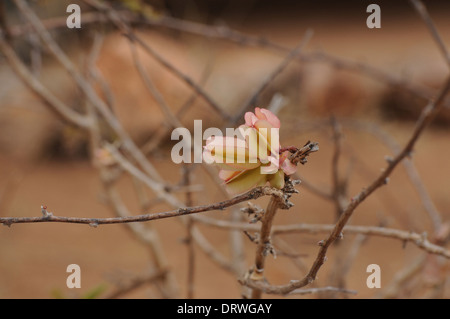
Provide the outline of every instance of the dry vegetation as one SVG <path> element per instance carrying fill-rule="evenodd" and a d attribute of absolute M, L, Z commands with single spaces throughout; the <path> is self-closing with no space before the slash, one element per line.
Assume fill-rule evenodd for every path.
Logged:
<path fill-rule="evenodd" d="M 7 227 L 0 228 L 0 298 L 94 297 L 105 298 L 257 298 L 266 297 L 305 298 L 449 298 L 450 218 L 448 147 L 450 111 L 450 56 L 446 47 L 450 26 L 438 13 L 431 15 L 419 0 L 404 1 L 405 19 L 392 21 L 387 13 L 382 29 L 376 31 L 365 28 L 366 12 L 343 28 L 329 29 L 335 21 L 274 19 L 270 26 L 256 18 L 241 31 L 222 24 L 208 24 L 177 18 L 143 1 L 137 8 L 129 1 L 82 0 L 82 31 L 66 31 L 66 16 L 45 9 L 47 4 L 30 5 L 26 0 L 14 0 L 11 5 L 0 4 L 0 149 L 0 222 Z M 233 197 L 226 192 L 214 167 L 202 164 L 174 164 L 171 160 L 171 131 L 178 126 L 192 129 L 194 119 L 202 119 L 204 127 L 235 127 L 243 123 L 243 114 L 257 106 L 269 108 L 282 120 L 281 144 L 299 147 L 298 159 L 310 154 L 305 141 L 319 142 L 320 151 L 311 155 L 281 191 L 265 185 Z M 66 266 L 75 262 L 82 268 L 82 289 L 75 291 L 66 288 Z M 366 284 L 369 264 L 381 265 L 382 288 L 370 290 Z M 392 37 L 392 33 L 407 35 L 405 24 L 414 36 Z"/>

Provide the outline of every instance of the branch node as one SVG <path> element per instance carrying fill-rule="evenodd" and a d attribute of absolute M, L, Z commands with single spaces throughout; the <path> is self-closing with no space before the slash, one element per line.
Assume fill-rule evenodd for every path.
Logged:
<path fill-rule="evenodd" d="M 289 159 L 292 163 L 298 165 L 296 164 L 301 163 L 303 165 L 307 163 L 307 158 L 310 154 L 311 153 L 316 152 L 320 149 L 317 142 L 312 142 L 308 141 L 302 148 L 298 149 L 292 153 L 289 157 Z"/>
<path fill-rule="evenodd" d="M 254 269 L 253 270 L 250 275 L 250 280 L 256 281 L 260 281 L 264 280 L 264 275 L 263 277 L 264 269 L 256 269 L 258 268 Z"/>
<path fill-rule="evenodd" d="M 256 234 L 252 235 L 247 231 L 243 231 L 244 234 L 248 237 L 251 242 L 258 244 L 259 242 L 259 233 L 254 233 Z"/>
<path fill-rule="evenodd" d="M 388 164 L 393 164 L 394 160 L 391 156 L 386 155 L 384 159 L 385 159 Z"/>
<path fill-rule="evenodd" d="M 89 223 L 89 226 L 95 228 L 97 228 L 99 225 L 98 220 L 94 220 L 93 222 Z"/>
<path fill-rule="evenodd" d="M 180 214 L 185 214 L 189 212 L 189 209 L 185 208 L 180 208 L 176 211 Z M 223 206 L 221 209 L 223 210 Z"/>
<path fill-rule="evenodd" d="M 7 226 L 9 229 L 13 223 L 11 220 L 7 220 L 9 221 L 5 221 L 1 224 L 3 224 L 3 226 Z"/>
<path fill-rule="evenodd" d="M 272 254 L 276 260 L 276 254 L 274 248 L 271 243 L 272 242 L 267 242 L 265 243 L 264 244 L 264 248 L 262 254 L 265 257 L 269 255 L 270 254 Z"/>
<path fill-rule="evenodd" d="M 303 182 L 300 180 L 291 180 L 293 186 L 296 186 L 301 184 Z"/>
<path fill-rule="evenodd" d="M 41 208 L 41 212 L 43 216 L 44 219 L 50 219 L 53 215 L 53 213 L 47 211 L 47 207 L 46 205 L 42 205 Z"/>
<path fill-rule="evenodd" d="M 250 223 L 255 223 L 262 220 L 265 210 L 256 205 L 250 202 L 248 202 L 248 207 L 242 208 L 241 207 L 241 211 L 247 214 L 248 214 L 249 218 L 253 215 L 253 216 L 250 221 Z"/>

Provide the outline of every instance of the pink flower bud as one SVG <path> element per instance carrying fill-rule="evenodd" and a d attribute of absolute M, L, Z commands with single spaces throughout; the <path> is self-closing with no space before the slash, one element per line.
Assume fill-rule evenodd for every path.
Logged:
<path fill-rule="evenodd" d="M 242 136 L 240 138 L 236 137 L 213 137 L 207 140 L 203 155 L 203 159 L 208 163 L 218 165 L 221 169 L 218 176 L 226 183 L 229 193 L 239 193 L 258 186 L 262 186 L 269 182 L 271 186 L 280 189 L 284 187 L 284 176 L 295 173 L 297 166 L 290 161 L 288 157 L 290 153 L 286 151 L 280 154 L 279 131 L 280 125 L 280 121 L 271 111 L 257 107 L 254 112 L 247 112 L 245 115 L 245 124 L 238 129 Z"/>

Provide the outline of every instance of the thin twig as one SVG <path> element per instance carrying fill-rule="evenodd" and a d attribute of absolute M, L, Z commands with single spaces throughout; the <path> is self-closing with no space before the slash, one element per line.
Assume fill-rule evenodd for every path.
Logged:
<path fill-rule="evenodd" d="M 150 17 L 139 17 L 127 11 L 116 11 L 124 22 L 137 24 L 141 26 L 146 25 L 162 27 L 189 33 L 205 37 L 230 41 L 240 45 L 258 47 L 272 50 L 276 52 L 283 53 L 289 52 L 289 48 L 259 36 L 252 36 L 229 28 L 225 26 L 212 26 L 190 21 L 183 20 L 167 16 L 160 16 L 156 18 Z M 299 58 L 303 63 L 319 62 L 328 64 L 337 69 L 343 69 L 378 80 L 392 87 L 399 88 L 415 96 L 428 99 L 434 95 L 428 88 L 418 86 L 411 83 L 404 79 L 396 78 L 386 72 L 364 63 L 351 61 L 320 51 L 300 54 Z M 83 24 L 105 22 L 105 15 L 101 12 L 88 12 L 83 14 Z M 66 17 L 59 17 L 43 20 L 43 23 L 47 29 L 66 27 Z M 18 25 L 10 27 L 12 36 L 18 36 L 24 34 L 31 28 L 29 24 L 22 26 Z M 450 102 L 446 101 L 445 107 L 450 107 Z"/>
<path fill-rule="evenodd" d="M 347 181 L 340 180 L 339 171 L 339 160 L 341 155 L 342 143 L 342 130 L 340 125 L 337 121 L 333 116 L 331 119 L 331 124 L 333 132 L 333 136 L 334 148 L 332 159 L 332 174 L 333 196 L 335 206 L 336 216 L 338 219 L 347 204 L 346 201 Z"/>
<path fill-rule="evenodd" d="M 86 129 L 91 125 L 88 118 L 71 109 L 70 107 L 58 98 L 41 83 L 28 69 L 23 62 L 22 62 L 13 49 L 7 42 L 2 30 L 0 28 L 0 49 L 8 61 L 10 65 L 23 82 L 48 105 L 50 110 L 54 112 L 59 118 L 70 124 Z"/>
<path fill-rule="evenodd" d="M 174 210 L 163 212 L 124 217 L 108 218 L 90 218 L 70 217 L 56 216 L 46 210 L 45 206 L 43 206 L 44 213 L 42 217 L 0 217 L 0 223 L 10 227 L 12 224 L 33 223 L 40 223 L 53 222 L 66 223 L 87 224 L 94 227 L 101 225 L 112 224 L 117 224 L 137 222 L 143 222 L 160 219 L 187 215 L 216 210 L 223 210 L 226 208 L 251 199 L 256 199 L 262 196 L 269 195 L 274 195 L 283 198 L 283 195 L 281 191 L 271 187 L 266 186 L 255 188 L 247 192 L 224 201 L 208 205 L 197 206 L 181 208 Z"/>
<path fill-rule="evenodd" d="M 333 201 L 333 196 L 330 191 L 326 191 L 322 189 L 322 187 L 317 186 L 313 184 L 307 180 L 297 173 L 296 173 L 292 175 L 294 179 L 303 181 L 302 182 L 302 187 L 304 188 L 313 194 L 325 200 L 329 201 Z"/>
<path fill-rule="evenodd" d="M 270 237 L 272 225 L 276 212 L 279 206 L 279 198 L 272 196 L 267 207 L 261 222 L 262 222 L 261 227 L 259 234 L 259 240 L 256 252 L 255 261 L 250 278 L 252 280 L 259 281 L 264 279 L 264 268 L 266 256 L 270 253 L 273 249 Z M 261 299 L 261 291 L 256 289 L 252 290 L 252 299 Z"/>
<path fill-rule="evenodd" d="M 174 115 L 161 93 L 157 89 L 154 84 L 152 80 L 142 64 L 137 51 L 135 43 L 132 38 L 129 42 L 133 61 L 135 66 L 139 73 L 144 84 L 155 100 L 160 108 L 169 124 L 174 128 L 183 126 L 176 116 Z"/>
<path fill-rule="evenodd" d="M 421 0 L 410 0 L 410 2 L 419 15 L 427 26 L 432 36 L 441 52 L 449 67 L 450 67 L 450 54 L 447 49 L 447 48 L 434 23 L 430 16 L 426 7 Z"/>
<path fill-rule="evenodd" d="M 84 0 L 85 2 L 101 11 L 105 11 L 107 15 L 114 25 L 132 40 L 139 44 L 143 49 L 169 71 L 180 79 L 195 91 L 223 118 L 229 120 L 231 118 L 217 102 L 213 101 L 209 94 L 208 94 L 188 76 L 175 67 L 152 48 L 148 43 L 144 41 L 134 32 L 131 29 L 118 13 L 107 4 L 106 3 L 102 3 L 96 0 Z"/>
<path fill-rule="evenodd" d="M 138 223 L 126 223 L 126 227 L 139 241 L 147 246 L 155 263 L 156 272 L 164 272 L 164 275 L 161 277 L 163 286 L 157 285 L 161 292 L 163 297 L 170 298 L 176 297 L 178 293 L 178 289 L 173 272 L 168 270 L 168 263 L 165 256 L 156 230 Z M 99 167 L 100 178 L 105 191 L 106 196 L 111 208 L 118 217 L 126 217 L 131 216 L 129 211 L 121 199 L 120 195 L 116 192 L 114 184 L 111 179 L 111 173 L 108 168 L 104 166 Z M 95 158 L 95 152 L 100 148 L 101 138 L 99 131 L 98 116 L 93 105 L 87 102 L 87 113 L 90 117 L 95 125 L 90 128 L 89 133 L 91 149 L 91 156 Z M 102 42 L 100 37 L 96 36 L 90 53 L 88 59 L 87 68 L 89 73 L 95 64 L 100 51 Z M 135 179 L 134 185 L 138 188 L 136 192 L 138 196 L 139 202 L 143 209 L 146 205 L 146 200 L 143 196 L 139 182 Z M 93 80 L 98 81 L 99 77 L 94 77 Z"/>
<path fill-rule="evenodd" d="M 245 280 L 240 282 L 249 286 L 254 289 L 259 289 L 266 293 L 279 294 L 286 294 L 296 289 L 304 287 L 314 281 L 320 268 L 324 264 L 328 248 L 339 238 L 341 238 L 343 229 L 357 207 L 369 196 L 380 187 L 386 184 L 387 179 L 392 172 L 403 159 L 411 155 L 414 145 L 423 131 L 434 118 L 443 106 L 443 102 L 450 88 L 450 76 L 443 86 L 440 93 L 435 101 L 428 104 L 421 113 L 411 137 L 400 153 L 393 159 L 379 176 L 372 183 L 353 198 L 341 215 L 331 233 L 326 240 L 321 241 L 321 247 L 317 256 L 308 274 L 303 279 L 296 281 L 292 281 L 287 285 L 272 286 L 260 281 Z M 418 244 L 423 246 L 423 243 Z"/>
<path fill-rule="evenodd" d="M 368 236 L 373 236 L 390 238 L 399 240 L 405 243 L 408 242 L 413 244 L 429 253 L 440 255 L 447 258 L 450 258 L 450 251 L 439 245 L 434 244 L 428 240 L 428 237 L 426 233 L 421 234 L 409 231 L 383 227 L 369 226 L 345 225 L 345 234 L 360 234 Z M 276 225 L 272 227 L 272 236 L 281 234 L 298 233 L 308 233 L 312 234 L 329 233 L 334 229 L 335 225 L 323 224 L 292 224 L 288 225 Z M 212 226 L 224 229 L 234 229 L 244 231 L 258 231 L 259 227 L 254 224 L 230 222 L 229 221 L 213 219 L 206 216 L 197 219 L 195 215 L 196 221 Z"/>
<path fill-rule="evenodd" d="M 359 292 L 352 290 L 334 287 L 321 287 L 319 288 L 299 289 L 294 290 L 289 294 L 291 295 L 295 295 L 293 294 L 300 295 L 304 295 L 318 293 L 330 292 L 337 293 L 341 293 L 355 295 Z"/>
<path fill-rule="evenodd" d="M 414 187 L 433 225 L 434 230 L 437 231 L 442 224 L 442 218 L 440 213 L 436 207 L 430 195 L 425 187 L 417 169 L 413 162 L 410 158 L 408 158 L 402 162 L 410 181 Z M 346 127 L 354 130 L 363 131 L 373 135 L 388 147 L 394 153 L 400 153 L 401 147 L 396 141 L 394 137 L 373 122 L 361 122 L 353 120 L 340 119 L 341 123 Z M 390 160 L 389 156 L 386 160 Z"/>
<path fill-rule="evenodd" d="M 379 297 L 389 299 L 399 297 L 400 293 L 404 284 L 408 282 L 422 270 L 425 264 L 426 260 L 426 255 L 421 255 L 411 262 L 400 271 L 396 273 L 396 274 L 387 288 L 383 292 L 379 294 Z"/>
<path fill-rule="evenodd" d="M 132 291 L 141 287 L 144 285 L 152 283 L 159 280 L 165 276 L 165 271 L 160 271 L 155 273 L 151 273 L 146 275 L 137 276 L 129 280 L 129 283 L 123 285 L 115 290 L 104 297 L 106 299 L 117 299 L 131 292 Z"/>
<path fill-rule="evenodd" d="M 186 227 L 187 231 L 186 243 L 188 248 L 187 278 L 187 299 L 193 299 L 194 295 L 195 262 L 195 256 L 194 243 L 192 234 L 192 230 L 194 225 L 194 220 L 189 216 L 187 219 Z M 182 168 L 183 174 L 183 184 L 187 186 L 191 185 L 191 171 L 194 166 L 188 166 L 188 164 L 183 164 Z M 185 197 L 185 202 L 188 207 L 193 205 L 193 198 L 191 192 L 186 192 Z"/>
<path fill-rule="evenodd" d="M 274 79 L 277 76 L 290 64 L 290 62 L 297 58 L 311 38 L 313 34 L 313 30 L 307 30 L 300 44 L 292 50 L 289 53 L 283 60 L 263 81 L 255 90 L 252 94 L 247 100 L 240 108 L 236 115 L 231 119 L 231 124 L 237 124 L 237 122 L 243 118 L 244 114 L 252 108 L 256 103 L 258 98 L 261 93 Z"/>
<path fill-rule="evenodd" d="M 378 178 L 373 181 L 368 187 L 362 190 L 359 194 L 352 198 L 352 200 L 343 212 L 335 227 L 330 235 L 321 248 L 310 272 L 306 278 L 306 283 L 311 280 L 314 280 L 318 271 L 324 262 L 326 253 L 329 247 L 335 240 L 339 238 L 342 231 L 356 208 L 369 196 L 378 188 L 386 184 L 387 179 L 392 172 L 403 159 L 411 155 L 416 142 L 423 131 L 435 117 L 442 107 L 442 103 L 450 88 L 450 78 L 448 78 L 445 83 L 440 93 L 435 101 L 428 104 L 424 109 L 408 142 L 402 150 L 388 165 Z"/>
<path fill-rule="evenodd" d="M 45 28 L 39 19 L 24 0 L 13 0 L 18 8 L 26 18 L 40 37 L 42 42 L 72 77 L 79 88 L 87 98 L 89 102 L 93 104 L 109 125 L 121 139 L 123 146 L 133 157 L 145 171 L 148 174 L 156 181 L 161 182 L 162 180 L 157 171 L 140 150 L 129 136 L 107 105 L 98 95 L 94 89 L 77 69 L 75 66 Z"/>

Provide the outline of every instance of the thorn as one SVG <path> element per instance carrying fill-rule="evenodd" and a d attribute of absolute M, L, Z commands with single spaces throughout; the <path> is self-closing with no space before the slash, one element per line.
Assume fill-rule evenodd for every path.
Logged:
<path fill-rule="evenodd" d="M 46 217 L 48 213 L 47 210 L 47 206 L 45 205 L 41 205 L 41 212 L 44 217 Z"/>
<path fill-rule="evenodd" d="M 95 228 L 97 228 L 99 226 L 98 222 L 93 222 L 88 224 L 90 225 L 88 226 Z"/>
<path fill-rule="evenodd" d="M 11 221 L 7 221 L 2 223 L 4 225 L 2 226 L 7 226 L 9 229 L 11 227 L 12 223 Z"/>
<path fill-rule="evenodd" d="M 179 214 L 185 214 L 189 212 L 189 209 L 185 208 L 179 208 L 178 211 Z"/>
<path fill-rule="evenodd" d="M 47 207 L 46 205 L 42 205 L 41 208 L 41 212 L 44 218 L 49 218 L 53 216 L 53 213 L 47 211 Z"/>

